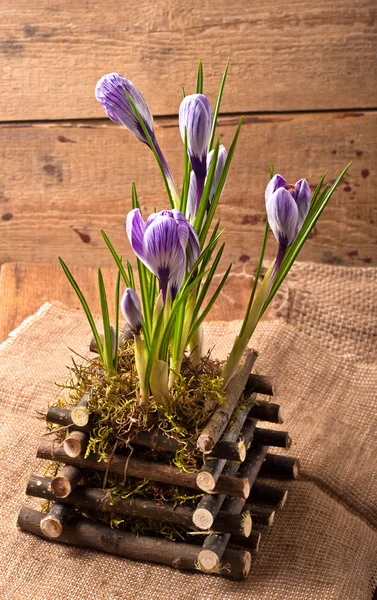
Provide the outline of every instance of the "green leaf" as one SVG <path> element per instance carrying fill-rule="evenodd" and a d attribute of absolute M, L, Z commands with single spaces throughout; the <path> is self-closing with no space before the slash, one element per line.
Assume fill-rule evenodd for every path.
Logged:
<path fill-rule="evenodd" d="M 101 271 L 101 269 L 98 269 L 98 282 L 100 299 L 102 316 L 104 333 L 104 343 L 103 347 L 104 353 L 104 363 L 107 369 L 111 371 L 114 367 L 112 347 L 111 334 L 111 330 L 108 306 L 105 288 Z"/>
<path fill-rule="evenodd" d="M 62 267 L 64 272 L 77 295 L 86 315 L 94 337 L 99 353 L 102 363 L 104 360 L 104 355 L 102 346 L 98 332 L 97 328 L 90 310 L 85 298 L 80 289 L 69 269 L 60 256 L 59 261 Z"/>
<path fill-rule="evenodd" d="M 120 272 L 126 286 L 127 287 L 133 287 L 129 278 L 125 271 L 122 261 L 120 257 L 115 250 L 106 234 L 102 229 L 101 233 L 104 240 L 111 253 Z"/>
<path fill-rule="evenodd" d="M 161 172 L 161 173 L 168 196 L 171 208 L 175 208 L 175 206 L 169 184 L 167 180 L 166 174 L 164 169 L 154 141 L 153 141 L 149 132 L 137 108 L 129 94 L 126 91 L 125 94 L 133 112 L 142 128 L 148 142 L 148 144 L 152 151 L 154 155 Z"/>
<path fill-rule="evenodd" d="M 115 369 L 116 371 L 118 360 L 118 354 L 119 332 L 119 321 L 120 299 L 120 281 L 121 275 L 118 269 L 115 292 L 115 354 L 114 359 Z"/>
<path fill-rule="evenodd" d="M 268 221 L 266 221 L 265 231 L 258 263 L 256 271 L 253 285 L 247 308 L 245 314 L 241 329 L 238 337 L 242 337 L 247 323 L 250 312 L 254 299 L 257 287 L 265 253 L 267 242 L 269 227 Z"/>
<path fill-rule="evenodd" d="M 208 304 L 205 309 L 201 315 L 197 320 L 193 326 L 190 332 L 189 337 L 189 341 L 193 337 L 201 324 L 207 316 L 214 304 L 224 285 L 227 279 L 231 269 L 232 264 L 230 264 L 220 283 Z"/>
<path fill-rule="evenodd" d="M 133 268 L 129 260 L 127 260 L 127 268 L 130 285 L 131 286 L 127 286 L 135 290 L 136 290 L 135 286 L 135 282 L 134 277 Z M 122 257 L 120 257 L 121 262 L 122 261 Z"/>
<path fill-rule="evenodd" d="M 139 209 L 140 211 L 140 205 L 138 200 L 135 182 L 132 182 L 132 209 Z"/>
<path fill-rule="evenodd" d="M 156 325 L 154 329 L 148 354 L 148 358 L 145 373 L 145 387 L 149 388 L 150 382 L 150 378 L 154 361 L 160 347 L 161 335 L 161 330 L 163 325 L 164 317 L 164 307 L 160 313 L 158 317 Z"/>
<path fill-rule="evenodd" d="M 220 248 L 210 269 L 207 277 L 200 291 L 200 293 L 197 299 L 193 313 L 192 320 L 194 321 L 196 318 L 203 303 L 207 293 L 213 277 L 215 274 L 222 255 L 225 247 L 225 242 Z"/>
<path fill-rule="evenodd" d="M 196 93 L 199 94 L 203 94 L 203 74 L 202 59 L 200 59 L 199 62 L 197 76 Z"/>
<path fill-rule="evenodd" d="M 224 73 L 222 79 L 216 102 L 215 109 L 213 115 L 213 121 L 211 135 L 209 145 L 209 149 L 212 149 L 213 144 L 214 140 L 218 117 L 219 112 L 222 98 L 225 84 L 229 67 L 230 60 L 228 59 Z"/>
<path fill-rule="evenodd" d="M 229 170 L 233 157 L 237 144 L 238 139 L 242 125 L 243 121 L 243 117 L 241 117 L 234 137 L 228 153 L 227 159 L 224 166 L 223 172 L 220 179 L 217 189 L 210 205 L 206 219 L 200 233 L 200 242 L 201 246 L 203 246 L 215 213 L 222 191 L 224 187 Z"/>
<path fill-rule="evenodd" d="M 152 314 L 150 302 L 150 291 L 148 283 L 148 278 L 147 269 L 138 257 L 137 259 L 137 264 L 139 279 L 140 286 L 140 290 L 142 302 L 144 315 L 144 331 L 146 344 L 148 349 L 150 344 L 152 331 Z"/>
<path fill-rule="evenodd" d="M 182 100 L 183 99 L 184 99 L 186 95 L 185 92 L 184 86 L 182 84 L 181 89 Z"/>

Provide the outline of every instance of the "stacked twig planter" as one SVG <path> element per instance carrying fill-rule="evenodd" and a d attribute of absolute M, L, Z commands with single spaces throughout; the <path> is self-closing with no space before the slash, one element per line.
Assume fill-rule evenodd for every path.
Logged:
<path fill-rule="evenodd" d="M 66 464 L 54 480 L 33 475 L 27 485 L 26 494 L 54 502 L 47 516 L 24 505 L 17 521 L 22 529 L 51 540 L 91 548 L 137 560 L 144 560 L 165 564 L 182 569 L 196 569 L 237 579 L 246 577 L 250 569 L 252 553 L 257 551 L 261 534 L 257 525 L 272 526 L 276 508 L 285 505 L 287 490 L 262 483 L 258 477 L 294 478 L 298 476 L 299 464 L 297 459 L 268 453 L 269 446 L 289 449 L 291 440 L 287 432 L 272 430 L 257 426 L 257 421 L 283 422 L 282 410 L 277 404 L 260 399 L 257 394 L 274 396 L 276 392 L 274 384 L 268 377 L 249 375 L 258 356 L 249 350 L 245 355 L 235 376 L 227 388 L 226 403 L 219 406 L 213 414 L 198 439 L 197 445 L 206 458 L 200 471 L 187 473 L 169 464 L 147 461 L 134 456 L 109 455 L 106 463 L 93 454 L 84 459 L 85 450 L 94 424 L 90 423 L 86 397 L 73 411 L 52 406 L 47 413 L 47 421 L 67 427 L 69 434 L 62 444 L 45 438 L 41 441 L 37 453 L 38 458 L 57 461 Z M 140 497 L 124 499 L 111 499 L 107 490 L 79 485 L 84 469 L 91 469 L 105 474 L 112 473 L 174 485 L 205 492 L 195 509 Z M 173 542 L 161 537 L 139 536 L 95 522 L 82 515 L 88 510 L 109 512 L 184 526 L 192 531 L 182 542 Z M 175 440 L 157 430 L 140 432 L 132 442 L 132 446 L 141 446 L 174 453 L 178 446 Z M 205 535 L 205 541 L 200 545 L 198 532 Z"/>

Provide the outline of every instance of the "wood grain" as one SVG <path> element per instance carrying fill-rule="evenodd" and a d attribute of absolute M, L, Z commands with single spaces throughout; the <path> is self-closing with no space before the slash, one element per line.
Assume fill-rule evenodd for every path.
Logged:
<path fill-rule="evenodd" d="M 224 98 L 223 111 L 275 111 L 375 107 L 377 84 L 376 69 L 377 9 L 374 0 L 343 0 L 310 2 L 306 0 L 275 0 L 272 6 L 264 1 L 187 0 L 182 7 L 181 0 L 140 0 L 129 9 L 122 0 L 109 0 L 105 3 L 56 0 L 52 3 L 42 0 L 14 0 L 1 8 L 2 36 L 0 50 L 2 57 L 2 84 L 0 90 L 0 114 L 2 120 L 63 119 L 100 117 L 104 115 L 93 94 L 95 83 L 102 74 L 116 70 L 131 79 L 144 93 L 155 115 L 176 114 L 180 100 L 180 86 L 185 83 L 188 93 L 194 91 L 196 65 L 199 57 L 203 58 L 205 69 L 205 91 L 214 102 L 223 69 L 229 56 L 232 62 L 228 90 Z"/>
<path fill-rule="evenodd" d="M 135 180 L 144 212 L 166 207 L 166 195 L 152 153 L 123 128 L 110 124 L 98 124 L 94 121 L 90 124 L 25 124 L 0 126 L 2 141 L 0 156 L 4 175 L 0 188 L 0 262 L 22 261 L 55 263 L 60 254 L 69 265 L 90 265 L 112 266 L 112 259 L 101 237 L 100 229 L 104 228 L 120 254 L 129 257 L 131 253 L 124 226 L 126 214 L 130 208 L 130 181 Z M 333 180 L 351 159 L 353 164 L 343 184 L 333 197 L 301 254 L 299 259 L 342 264 L 377 264 L 376 222 L 377 216 L 376 194 L 377 112 L 306 114 L 246 116 L 233 164 L 219 208 L 219 215 L 225 228 L 224 239 L 227 243 L 226 260 L 249 271 L 250 264 L 257 259 L 265 222 L 264 191 L 267 182 L 270 161 L 274 162 L 275 170 L 291 181 L 307 176 L 313 189 L 324 169 L 328 169 L 329 181 Z M 178 184 L 182 170 L 182 144 L 175 119 L 162 119 L 155 130 Z M 218 131 L 225 145 L 229 146 L 238 118 L 222 118 Z M 271 238 L 266 256 L 272 260 L 276 251 L 275 241 Z"/>

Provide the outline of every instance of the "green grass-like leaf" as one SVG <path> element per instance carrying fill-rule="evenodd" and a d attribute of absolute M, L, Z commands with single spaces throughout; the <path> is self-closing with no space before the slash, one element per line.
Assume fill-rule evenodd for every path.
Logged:
<path fill-rule="evenodd" d="M 104 356 L 104 363 L 106 367 L 110 371 L 114 369 L 113 353 L 112 349 L 111 332 L 110 320 L 109 315 L 107 299 L 106 292 L 103 280 L 101 269 L 98 269 L 98 283 L 102 315 L 104 335 L 104 342 L 103 346 Z"/>
<path fill-rule="evenodd" d="M 131 287 L 134 289 L 124 268 L 121 257 L 117 254 L 106 233 L 101 229 L 101 233 L 104 240 L 111 253 L 118 268 L 120 272 L 126 287 Z"/>
<path fill-rule="evenodd" d="M 228 154 L 220 180 L 216 191 L 213 199 L 209 208 L 208 213 L 200 233 L 199 237 L 201 246 L 203 246 L 205 241 L 214 216 L 222 191 L 224 187 L 229 170 L 234 154 L 242 125 L 243 121 L 243 117 L 241 117 L 231 145 Z"/>
<path fill-rule="evenodd" d="M 196 93 L 199 94 L 203 94 L 203 72 L 202 59 L 200 59 L 199 62 L 197 76 Z"/>
<path fill-rule="evenodd" d="M 84 296 L 69 269 L 60 256 L 59 261 L 67 278 L 75 291 L 82 306 L 86 315 L 94 337 L 99 353 L 102 362 L 104 362 L 104 354 L 98 331 L 96 326 L 91 312 Z"/>
<path fill-rule="evenodd" d="M 119 331 L 119 323 L 120 301 L 120 283 L 121 275 L 118 269 L 115 292 L 115 341 L 114 364 L 116 371 L 118 360 L 118 353 Z"/>
<path fill-rule="evenodd" d="M 194 336 L 199 327 L 205 319 L 212 308 L 224 285 L 227 279 L 231 269 L 232 264 L 230 264 L 221 281 L 211 299 L 205 309 L 201 315 L 193 325 L 189 335 L 189 341 Z"/>
<path fill-rule="evenodd" d="M 226 80 L 230 62 L 230 60 L 228 59 L 225 70 L 223 74 L 216 102 L 215 109 L 213 115 L 213 121 L 211 135 L 209 145 L 209 149 L 212 149 L 213 144 L 215 136 L 216 129 L 219 112 L 222 98 Z"/>
<path fill-rule="evenodd" d="M 194 223 L 195 231 L 200 235 L 202 224 L 208 207 L 210 194 L 211 190 L 216 169 L 219 150 L 220 142 L 218 141 L 215 146 L 214 152 L 212 158 L 209 171 L 208 171 L 204 187 L 197 214 Z"/>

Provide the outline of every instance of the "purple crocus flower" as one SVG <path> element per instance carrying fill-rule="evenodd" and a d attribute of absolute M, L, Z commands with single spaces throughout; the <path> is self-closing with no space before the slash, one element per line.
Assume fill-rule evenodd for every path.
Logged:
<path fill-rule="evenodd" d="M 190 254 L 196 255 L 199 245 L 198 236 L 179 209 L 167 210 L 152 214 L 145 223 L 139 209 L 134 209 L 128 214 L 126 227 L 131 246 L 138 257 L 159 280 L 161 291 L 165 302 L 168 285 L 171 280 L 174 284 L 174 294 L 178 291 L 177 285 L 181 285 L 186 268 L 186 250 L 189 258 Z M 188 257 L 187 263 L 189 267 L 190 260 Z"/>
<path fill-rule="evenodd" d="M 138 110 L 151 137 L 154 138 L 154 133 L 153 118 L 144 97 L 138 89 L 127 79 L 122 77 L 117 73 L 111 73 L 103 76 L 98 82 L 95 89 L 95 97 L 101 104 L 104 110 L 111 120 L 126 127 L 132 133 L 142 142 L 148 145 L 148 142 L 144 132 L 138 120 L 133 111 L 126 94 L 130 97 Z"/>
<path fill-rule="evenodd" d="M 285 251 L 295 240 L 304 222 L 309 210 L 311 199 L 310 189 L 307 180 L 301 179 L 294 184 L 288 184 L 284 178 L 280 175 L 275 175 L 268 184 L 265 192 L 266 208 L 269 224 L 279 244 L 280 254 L 284 255 Z"/>
<path fill-rule="evenodd" d="M 207 156 L 212 127 L 212 113 L 209 101 L 203 94 L 194 94 L 185 97 L 180 105 L 179 114 L 179 122 L 180 130 L 183 141 L 185 140 L 185 128 L 187 131 L 187 140 L 188 152 L 192 168 L 197 178 L 197 208 L 202 195 L 207 169 Z"/>
<path fill-rule="evenodd" d="M 218 156 L 212 185 L 209 198 L 209 202 L 211 203 L 214 196 L 216 192 L 222 174 L 224 169 L 228 154 L 226 148 L 222 145 L 220 145 L 219 148 Z M 207 173 L 209 171 L 214 151 L 213 149 L 207 156 Z"/>
<path fill-rule="evenodd" d="M 174 200 L 177 200 L 178 196 L 173 177 L 163 154 L 158 144 L 154 130 L 153 117 L 144 97 L 138 89 L 134 86 L 132 82 L 116 73 L 111 73 L 103 76 L 97 83 L 95 90 L 95 97 L 101 104 L 104 110 L 111 120 L 126 127 L 132 133 L 143 143 L 156 151 L 159 158 Z M 140 123 L 134 112 L 127 95 L 131 98 L 151 138 L 152 144 L 150 144 Z"/>
<path fill-rule="evenodd" d="M 126 321 L 129 325 L 131 329 L 132 333 L 137 334 L 140 332 L 142 321 L 141 304 L 138 296 L 136 292 L 131 288 L 127 288 L 124 293 L 122 297 L 120 305 L 122 313 Z"/>

